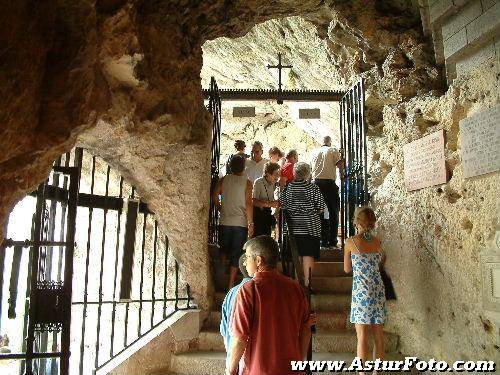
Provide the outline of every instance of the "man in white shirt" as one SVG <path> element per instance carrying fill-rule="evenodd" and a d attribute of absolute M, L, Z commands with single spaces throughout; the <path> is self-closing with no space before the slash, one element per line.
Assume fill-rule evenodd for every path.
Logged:
<path fill-rule="evenodd" d="M 252 145 L 251 159 L 246 159 L 246 167 L 245 172 L 248 178 L 253 184 L 257 178 L 262 177 L 264 173 L 264 169 L 265 165 L 268 161 L 268 160 L 262 157 L 263 153 L 263 146 L 261 142 L 255 141 Z"/>
<path fill-rule="evenodd" d="M 325 136 L 323 140 L 323 145 L 319 148 L 313 151 L 311 160 L 312 174 L 313 181 L 320 189 L 328 207 L 329 219 L 322 218 L 322 237 L 321 241 L 322 247 L 337 247 L 337 238 L 339 219 L 340 202 L 339 189 L 335 182 L 336 178 L 337 168 L 343 168 L 344 164 L 340 153 L 337 149 L 331 146 L 331 137 Z"/>

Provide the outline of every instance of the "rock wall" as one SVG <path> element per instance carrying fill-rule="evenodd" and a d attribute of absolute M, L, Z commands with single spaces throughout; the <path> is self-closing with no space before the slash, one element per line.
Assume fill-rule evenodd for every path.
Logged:
<path fill-rule="evenodd" d="M 202 100 L 199 74 L 202 64 L 202 45 L 205 40 L 225 35 L 234 36 L 242 35 L 254 24 L 278 16 L 299 14 L 317 8 L 319 1 L 305 1 L 295 5 L 285 1 L 257 1 L 245 3 L 179 1 L 119 0 L 60 0 L 47 3 L 21 1 L 0 4 L 1 77 L 0 116 L 0 147 L 3 151 L 0 161 L 0 235 L 3 239 L 5 221 L 14 204 L 46 177 L 53 160 L 74 145 L 77 135 L 86 129 L 95 128 L 79 141 L 112 165 L 124 171 L 124 176 L 137 186 L 139 194 L 147 200 L 169 233 L 175 255 L 186 268 L 187 278 L 200 305 L 207 307 L 208 270 L 206 231 L 209 185 L 209 167 L 210 119 Z"/>
<path fill-rule="evenodd" d="M 464 179 L 460 155 L 459 120 L 499 102 L 498 79 L 495 66 L 488 65 L 468 76 L 457 79 L 443 96 L 428 95 L 416 97 L 404 103 L 385 106 L 383 114 L 384 130 L 380 137 L 371 138 L 371 153 L 374 157 L 370 166 L 372 176 L 373 202 L 380 220 L 379 229 L 388 257 L 387 270 L 394 280 L 399 301 L 389 303 L 388 330 L 400 333 L 402 352 L 415 354 L 422 358 L 433 357 L 449 361 L 458 360 L 500 359 L 500 333 L 498 322 L 490 321 L 482 306 L 482 283 L 479 257 L 498 229 L 500 182 L 500 176 L 496 173 L 469 179 Z M 407 193 L 404 183 L 402 145 L 441 129 L 445 130 L 445 152 L 446 162 L 451 178 L 447 184 Z"/>

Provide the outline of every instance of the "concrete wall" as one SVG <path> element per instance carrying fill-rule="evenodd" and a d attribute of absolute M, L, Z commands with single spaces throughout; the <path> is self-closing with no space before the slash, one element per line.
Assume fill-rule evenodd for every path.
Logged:
<path fill-rule="evenodd" d="M 449 83 L 459 75 L 469 72 L 477 66 L 494 58 L 498 59 L 500 28 L 500 0 L 428 0 L 422 12 L 423 24 L 427 26 L 432 34 L 437 62 L 445 65 L 447 78 Z"/>

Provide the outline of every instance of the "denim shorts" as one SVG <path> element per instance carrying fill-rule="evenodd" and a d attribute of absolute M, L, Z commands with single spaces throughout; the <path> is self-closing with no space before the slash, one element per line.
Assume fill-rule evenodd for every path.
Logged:
<path fill-rule="evenodd" d="M 247 240 L 248 233 L 248 229 L 245 227 L 233 226 L 229 226 L 221 225 L 219 228 L 219 245 L 224 254 L 230 259 L 230 265 L 234 267 L 239 267 L 239 259 L 243 253 L 243 247 Z"/>

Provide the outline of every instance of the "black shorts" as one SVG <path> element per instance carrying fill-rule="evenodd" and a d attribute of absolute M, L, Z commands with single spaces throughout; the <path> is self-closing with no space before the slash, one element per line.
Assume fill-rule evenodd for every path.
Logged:
<path fill-rule="evenodd" d="M 294 235 L 297 244 L 299 256 L 307 256 L 312 257 L 316 260 L 319 260 L 320 256 L 320 237 L 317 237 L 309 235 Z"/>

